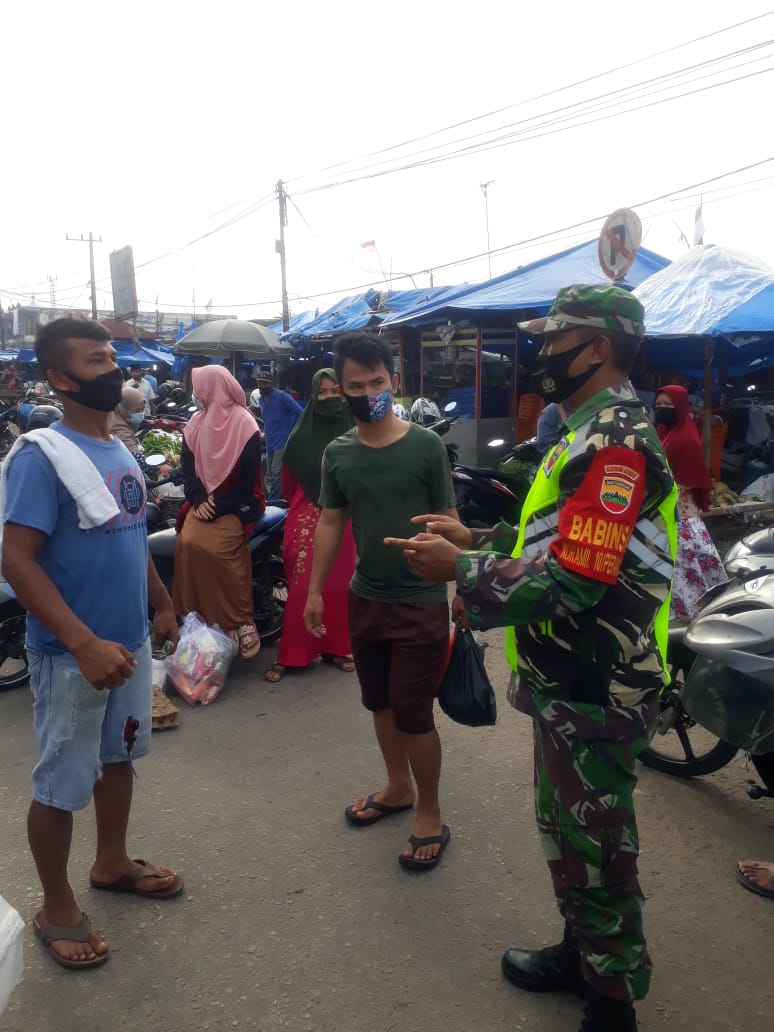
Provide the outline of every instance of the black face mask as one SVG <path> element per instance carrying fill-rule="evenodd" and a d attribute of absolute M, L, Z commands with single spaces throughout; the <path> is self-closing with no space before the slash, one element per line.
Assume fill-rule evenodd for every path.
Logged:
<path fill-rule="evenodd" d="M 314 403 L 315 411 L 322 419 L 335 419 L 339 417 L 343 411 L 344 407 L 343 401 L 337 397 L 328 397 L 321 399 L 316 399 Z"/>
<path fill-rule="evenodd" d="M 116 368 L 93 379 L 86 380 L 78 377 L 66 370 L 68 377 L 80 387 L 79 392 L 57 389 L 59 394 L 90 409 L 101 412 L 110 412 L 120 403 L 124 381 L 120 369 Z"/>
<path fill-rule="evenodd" d="M 666 406 L 654 407 L 654 422 L 656 425 L 660 424 L 669 427 L 675 426 L 678 420 L 677 412 L 674 408 Z"/>
<path fill-rule="evenodd" d="M 344 397 L 354 418 L 363 423 L 374 423 L 381 422 L 392 409 L 392 391 L 390 387 L 383 391 L 375 394 L 367 394 L 356 396 L 345 394 Z"/>
<path fill-rule="evenodd" d="M 547 402 L 561 403 L 570 397 L 586 383 L 598 370 L 600 363 L 591 366 L 583 373 L 573 376 L 569 375 L 568 370 L 574 360 L 596 337 L 580 343 L 575 347 L 561 354 L 546 356 L 542 359 L 535 376 L 538 390 Z"/>

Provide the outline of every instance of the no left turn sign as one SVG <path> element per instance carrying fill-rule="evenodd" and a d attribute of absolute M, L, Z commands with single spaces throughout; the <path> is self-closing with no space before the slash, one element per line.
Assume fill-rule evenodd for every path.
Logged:
<path fill-rule="evenodd" d="M 600 265 L 604 273 L 614 281 L 623 278 L 631 266 L 642 239 L 642 228 L 640 220 L 636 213 L 629 209 L 622 208 L 615 211 L 607 219 L 601 232 L 598 244 L 598 254 Z"/>

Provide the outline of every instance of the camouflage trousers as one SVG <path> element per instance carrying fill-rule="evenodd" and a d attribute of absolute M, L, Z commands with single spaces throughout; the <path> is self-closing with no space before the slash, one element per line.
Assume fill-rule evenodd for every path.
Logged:
<path fill-rule="evenodd" d="M 652 737 L 659 706 L 655 696 L 635 707 L 619 708 L 554 701 L 542 712 L 533 695 L 531 707 L 535 731 L 535 803 L 538 828 L 560 910 L 579 947 L 584 978 L 597 993 L 623 1001 L 643 999 L 648 990 L 652 968 L 643 933 L 641 905 L 643 899 L 637 872 L 639 845 L 633 800 L 635 759 Z"/>

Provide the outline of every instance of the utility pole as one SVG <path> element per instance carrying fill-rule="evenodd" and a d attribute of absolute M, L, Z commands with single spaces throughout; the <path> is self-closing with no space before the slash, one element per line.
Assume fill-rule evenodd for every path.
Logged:
<path fill-rule="evenodd" d="M 53 314 L 56 310 L 56 287 L 57 277 L 49 274 L 47 276 L 50 289 L 50 304 Z"/>
<path fill-rule="evenodd" d="M 492 180 L 485 183 L 479 183 L 483 193 L 485 202 L 486 225 L 487 247 L 488 266 L 489 274 L 489 279 L 492 279 L 491 262 L 490 233 L 489 223 L 488 202 L 488 187 L 496 181 Z"/>
<path fill-rule="evenodd" d="M 81 234 L 80 238 L 70 237 L 66 234 L 66 240 L 77 242 L 88 242 L 89 246 L 90 266 L 91 304 L 92 312 L 92 319 L 97 320 L 97 312 L 96 291 L 94 265 L 94 251 L 93 246 L 95 242 L 92 232 L 89 232 L 88 239 Z M 102 239 L 101 234 L 95 241 L 101 243 Z"/>
<path fill-rule="evenodd" d="M 279 204 L 279 214 L 280 236 L 275 243 L 275 251 L 280 255 L 281 277 L 282 317 L 283 333 L 289 329 L 289 312 L 286 277 L 285 227 L 287 226 L 287 204 L 283 181 L 279 180 L 276 185 Z"/>

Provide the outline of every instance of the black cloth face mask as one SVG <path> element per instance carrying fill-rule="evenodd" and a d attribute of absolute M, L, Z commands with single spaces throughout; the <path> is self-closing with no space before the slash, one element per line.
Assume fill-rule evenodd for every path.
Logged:
<path fill-rule="evenodd" d="M 678 421 L 677 411 L 673 407 L 665 406 L 654 407 L 654 423 L 663 425 L 669 427 L 675 426 Z"/>
<path fill-rule="evenodd" d="M 67 376 L 79 386 L 80 390 L 76 392 L 58 388 L 57 393 L 90 409 L 101 412 L 111 412 L 120 402 L 124 383 L 122 374 L 120 369 L 116 368 L 95 378 L 87 380 L 78 377 L 74 374 L 65 370 Z"/>
<path fill-rule="evenodd" d="M 535 376 L 539 392 L 547 402 L 561 403 L 570 397 L 588 381 L 598 370 L 600 363 L 590 366 L 585 372 L 573 376 L 569 376 L 569 368 L 574 360 L 596 337 L 580 343 L 575 347 L 561 354 L 545 356 L 541 360 Z"/>

